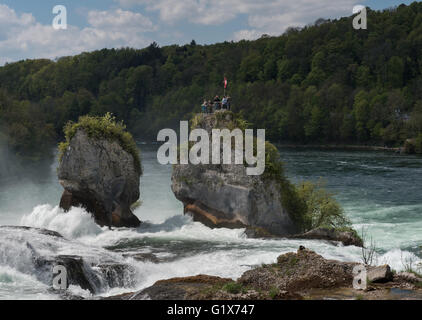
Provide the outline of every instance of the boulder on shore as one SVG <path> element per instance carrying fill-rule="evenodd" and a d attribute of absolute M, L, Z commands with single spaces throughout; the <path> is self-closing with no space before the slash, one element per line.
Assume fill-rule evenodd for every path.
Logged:
<path fill-rule="evenodd" d="M 172 177 L 172 189 L 177 199 L 184 203 L 184 213 L 191 215 L 195 221 L 198 221 L 212 228 L 259 228 L 271 234 L 278 236 L 285 236 L 297 233 L 298 229 L 291 217 L 282 203 L 282 195 L 280 182 L 275 179 L 271 179 L 260 176 L 247 175 L 246 166 L 242 164 L 234 164 L 234 152 L 232 152 L 232 164 L 200 164 L 196 165 L 188 164 L 179 164 L 174 166 Z M 227 129 L 239 128 L 233 113 L 225 111 L 212 114 L 203 114 L 197 115 L 193 122 L 192 129 L 206 129 L 212 146 L 212 129 Z"/>
<path fill-rule="evenodd" d="M 136 227 L 140 225 L 140 220 L 131 212 L 131 205 L 139 199 L 140 195 L 139 191 L 141 170 L 136 165 L 134 157 L 121 146 L 117 140 L 92 137 L 87 134 L 83 128 L 79 128 L 69 142 L 62 155 L 58 170 L 59 182 L 65 189 L 60 202 L 60 207 L 67 211 L 73 206 L 81 206 L 94 215 L 95 222 L 101 226 L 128 227 Z"/>
<path fill-rule="evenodd" d="M 373 283 L 383 283 L 388 282 L 393 280 L 394 276 L 389 265 L 381 265 L 383 266 L 369 267 L 367 273 L 367 280 Z"/>

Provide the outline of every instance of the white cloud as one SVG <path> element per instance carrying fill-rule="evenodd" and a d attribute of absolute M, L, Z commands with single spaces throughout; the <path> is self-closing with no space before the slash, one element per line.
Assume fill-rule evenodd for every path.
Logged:
<path fill-rule="evenodd" d="M 142 15 L 142 14 L 129 11 L 125 11 L 121 9 L 119 9 L 112 11 L 90 11 L 88 14 L 88 21 L 92 27 L 112 30 L 124 28 L 127 29 L 138 29 L 142 31 L 155 31 L 156 28 L 150 19 Z"/>
<path fill-rule="evenodd" d="M 145 6 L 147 10 L 158 12 L 160 19 L 165 22 L 169 23 L 173 23 L 184 20 L 192 23 L 206 25 L 220 25 L 232 20 L 244 14 L 247 18 L 249 29 L 243 29 L 234 33 L 232 38 L 235 40 L 246 39 L 255 39 L 259 37 L 263 34 L 278 35 L 283 33 L 289 27 L 294 26 L 303 26 L 320 18 L 334 18 L 342 16 L 348 16 L 352 14 L 352 10 L 355 5 L 364 3 L 367 0 L 339 0 L 335 1 L 329 0 L 321 0 L 317 1 L 313 0 L 187 0 L 183 1 L 167 0 L 114 0 L 122 5 L 127 6 L 140 5 Z"/>
<path fill-rule="evenodd" d="M 30 14 L 18 14 L 12 9 L 5 5 L 0 5 L 0 65 L 10 61 L 9 57 L 14 57 L 14 60 L 25 58 L 53 58 L 68 55 L 78 54 L 83 51 L 90 51 L 96 49 L 127 46 L 134 47 L 144 47 L 153 41 L 146 38 L 145 33 L 156 30 L 151 20 L 141 14 L 119 9 L 110 11 L 88 11 L 88 27 L 80 28 L 69 25 L 67 30 L 56 30 L 50 25 L 41 24 Z"/>
<path fill-rule="evenodd" d="M 248 30 L 244 29 L 246 30 L 241 30 L 234 33 L 233 38 L 234 41 L 247 40 L 252 40 L 257 39 L 263 34 L 256 30 Z"/>

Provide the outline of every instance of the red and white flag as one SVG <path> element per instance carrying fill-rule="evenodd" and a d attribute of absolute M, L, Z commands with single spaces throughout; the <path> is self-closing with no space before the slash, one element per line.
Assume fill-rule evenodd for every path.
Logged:
<path fill-rule="evenodd" d="M 227 79 L 225 76 L 224 81 L 224 87 L 226 90 L 228 83 Z"/>

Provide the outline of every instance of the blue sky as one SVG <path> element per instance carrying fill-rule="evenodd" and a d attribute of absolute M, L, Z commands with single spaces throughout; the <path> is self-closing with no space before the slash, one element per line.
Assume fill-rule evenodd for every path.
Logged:
<path fill-rule="evenodd" d="M 377 0 L 265 0 L 83 0 L 40 0 L 36 1 L 10 0 L 0 0 L 0 64 L 28 58 L 54 58 L 104 48 L 127 46 L 141 48 L 154 41 L 161 45 L 189 43 L 193 39 L 202 44 L 245 39 L 257 39 L 263 34 L 280 35 L 290 26 L 302 26 L 313 22 L 319 18 L 336 18 L 352 15 L 352 10 L 355 5 L 364 5 L 376 9 L 383 9 L 403 3 L 408 4 L 413 1 Z M 66 6 L 68 28 L 64 30 L 54 30 L 51 25 L 54 17 L 52 10 L 57 4 Z"/>

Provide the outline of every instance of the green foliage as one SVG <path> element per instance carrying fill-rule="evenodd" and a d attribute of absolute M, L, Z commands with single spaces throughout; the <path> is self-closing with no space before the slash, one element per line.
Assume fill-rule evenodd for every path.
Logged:
<path fill-rule="evenodd" d="M 136 145 L 135 141 L 130 133 L 126 131 L 126 126 L 121 122 L 116 121 L 116 118 L 109 113 L 106 113 L 106 115 L 102 117 L 82 116 L 77 123 L 70 121 L 65 125 L 64 130 L 66 141 L 59 144 L 59 160 L 61 161 L 63 154 L 67 149 L 73 137 L 74 137 L 78 130 L 83 130 L 90 138 L 99 139 L 105 139 L 111 141 L 117 141 L 124 150 L 133 156 L 135 168 L 140 173 L 142 173 L 141 160 L 140 162 L 139 150 Z"/>
<path fill-rule="evenodd" d="M 237 294 L 241 293 L 244 289 L 242 284 L 237 282 L 231 282 L 229 283 L 228 283 L 223 286 L 223 290 L 229 293 L 233 294 Z"/>
<path fill-rule="evenodd" d="M 285 176 L 283 165 L 276 147 L 270 143 L 266 141 L 266 167 L 263 178 L 274 179 L 278 182 L 281 194 L 282 204 L 298 227 L 304 232 L 320 227 L 334 228 L 339 231 L 351 231 L 357 233 L 351 228 L 351 224 L 345 215 L 343 210 L 339 203 L 334 199 L 333 195 L 324 188 L 324 183 L 320 182 L 316 183 L 308 182 L 303 182 L 297 186 L 292 185 Z"/>
<path fill-rule="evenodd" d="M 383 11 L 370 11 L 371 32 L 356 32 L 352 26 L 352 17 L 307 26 L 301 29 L 292 28 L 279 37 L 264 37 L 255 41 L 227 42 L 204 46 L 193 43 L 181 46 L 175 45 L 160 48 L 154 43 L 144 49 L 105 49 L 52 61 L 43 59 L 21 61 L 0 67 L 0 123 L 11 148 L 19 155 L 37 158 L 57 140 L 63 138 L 62 128 L 68 120 L 76 121 L 83 115 L 102 116 L 108 112 L 127 123 L 129 132 L 144 139 L 155 139 L 158 131 L 164 128 L 177 128 L 180 120 L 190 119 L 193 113 L 199 112 L 203 99 L 211 99 L 217 94 L 223 96 L 223 76 L 228 78 L 229 86 L 226 92 L 232 98 L 234 112 L 243 111 L 244 118 L 256 128 L 265 128 L 267 139 L 274 142 L 303 143 L 352 143 L 400 146 L 408 139 L 416 139 L 422 132 L 422 61 L 419 56 L 422 39 L 422 2 Z"/>
<path fill-rule="evenodd" d="M 266 161 L 265 166 L 264 179 L 275 180 L 278 184 L 278 186 L 281 197 L 282 204 L 296 225 L 303 231 L 306 225 L 305 216 L 306 208 L 306 204 L 300 197 L 295 187 L 285 176 L 283 163 L 280 159 L 280 156 L 276 147 L 270 143 L 266 141 L 265 157 Z"/>
<path fill-rule="evenodd" d="M 274 287 L 272 287 L 269 291 L 269 297 L 272 299 L 276 299 L 280 292 L 280 290 L 278 288 Z"/>
<path fill-rule="evenodd" d="M 324 183 L 320 181 L 318 183 L 304 182 L 300 183 L 297 187 L 297 191 L 300 199 L 302 199 L 306 204 L 306 209 L 303 220 L 305 224 L 305 231 L 320 227 L 333 228 L 339 231 L 350 231 L 350 222 L 345 215 L 344 211 L 338 202 L 334 199 L 332 194 L 327 191 L 324 187 Z"/>

